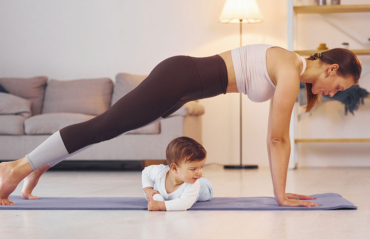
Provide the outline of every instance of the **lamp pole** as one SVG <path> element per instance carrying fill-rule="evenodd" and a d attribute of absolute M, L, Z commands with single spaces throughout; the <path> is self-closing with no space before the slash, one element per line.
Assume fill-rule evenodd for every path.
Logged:
<path fill-rule="evenodd" d="M 242 93 L 239 93 L 240 99 L 240 166 L 242 166 L 242 128 L 243 130 L 242 125 L 242 114 L 243 116 L 242 111 L 243 113 L 242 108 Z M 240 47 L 242 47 L 242 22 L 243 20 L 241 19 L 239 20 L 240 24 Z"/>
<path fill-rule="evenodd" d="M 240 47 L 242 47 L 242 23 L 243 19 L 239 19 L 240 25 Z"/>

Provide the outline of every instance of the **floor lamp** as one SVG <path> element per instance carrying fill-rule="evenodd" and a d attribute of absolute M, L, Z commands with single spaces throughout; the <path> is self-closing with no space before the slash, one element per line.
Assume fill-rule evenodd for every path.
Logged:
<path fill-rule="evenodd" d="M 242 23 L 260 23 L 263 21 L 263 17 L 259 10 L 258 6 L 255 0 L 226 0 L 225 4 L 222 11 L 219 19 L 221 23 L 240 23 L 240 46 L 242 46 Z M 224 165 L 224 169 L 253 169 L 258 168 L 258 165 L 243 165 L 242 162 L 242 102 L 242 93 L 240 93 L 240 165 Z"/>

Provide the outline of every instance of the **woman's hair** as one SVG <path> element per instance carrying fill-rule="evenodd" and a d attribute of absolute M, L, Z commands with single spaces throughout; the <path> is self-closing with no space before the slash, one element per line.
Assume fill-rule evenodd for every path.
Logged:
<path fill-rule="evenodd" d="M 169 143 L 166 149 L 166 160 L 168 165 L 171 165 L 171 163 L 176 163 L 174 164 L 178 165 L 181 163 L 185 163 L 189 161 L 200 161 L 206 158 L 207 153 L 203 146 L 193 139 L 183 136 L 185 137 L 180 137 L 176 138 Z"/>
<path fill-rule="evenodd" d="M 315 60 L 319 58 L 321 61 L 327 64 L 339 64 L 339 69 L 337 70 L 337 74 L 345 78 L 351 76 L 354 78 L 354 83 L 357 84 L 361 75 L 362 67 L 361 63 L 357 56 L 351 51 L 347 49 L 341 48 L 336 48 L 320 53 L 316 53 L 310 56 L 307 60 Z M 321 95 L 316 95 L 311 92 L 312 87 L 312 83 L 305 83 L 306 90 L 307 94 L 307 101 L 306 112 L 309 112 L 315 105 L 319 103 L 321 99 Z"/>

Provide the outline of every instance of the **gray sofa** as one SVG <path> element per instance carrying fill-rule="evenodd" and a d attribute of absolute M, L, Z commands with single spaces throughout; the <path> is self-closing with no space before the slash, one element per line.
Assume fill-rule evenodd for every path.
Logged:
<path fill-rule="evenodd" d="M 22 158 L 29 153 L 55 132 L 66 126 L 82 122 L 91 119 L 107 110 L 118 100 L 137 86 L 146 76 L 121 73 L 116 76 L 116 83 L 108 78 L 71 80 L 67 81 L 50 80 L 46 77 L 22 78 L 0 78 L 0 84 L 8 93 L 0 93 L 0 160 L 13 160 Z M 167 118 L 153 124 L 142 127 L 110 140 L 95 145 L 67 159 L 68 160 L 165 160 L 165 150 L 169 142 L 176 137 L 183 136 L 192 137 L 202 144 L 201 116 L 204 112 L 204 107 L 196 101 L 189 102 L 180 109 Z"/>

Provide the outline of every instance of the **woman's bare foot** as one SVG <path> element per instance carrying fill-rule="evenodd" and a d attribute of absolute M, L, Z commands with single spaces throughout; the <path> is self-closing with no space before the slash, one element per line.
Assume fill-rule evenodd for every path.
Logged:
<path fill-rule="evenodd" d="M 9 196 L 16 188 L 19 183 L 29 174 L 33 171 L 26 158 L 21 159 L 16 161 L 0 163 L 0 205 L 14 205 L 14 202 L 9 200 Z"/>
<path fill-rule="evenodd" d="M 45 165 L 41 167 L 29 174 L 24 180 L 22 192 L 22 196 L 24 199 L 37 200 L 38 198 L 37 196 L 33 196 L 32 193 L 33 190 L 36 186 L 40 178 L 50 167 L 49 165 Z"/>

